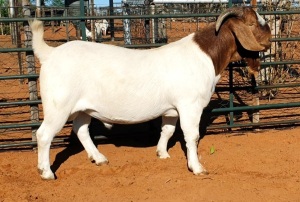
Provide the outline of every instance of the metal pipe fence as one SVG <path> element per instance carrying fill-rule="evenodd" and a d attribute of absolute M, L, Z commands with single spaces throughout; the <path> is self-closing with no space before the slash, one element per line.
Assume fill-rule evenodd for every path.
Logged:
<path fill-rule="evenodd" d="M 210 103 L 202 115 L 203 125 L 207 131 L 217 132 L 227 130 L 259 128 L 265 126 L 292 125 L 300 122 L 300 98 L 299 94 L 300 86 L 299 78 L 300 52 L 299 48 L 300 34 L 300 11 L 296 9 L 268 11 L 259 9 L 259 13 L 274 24 L 274 30 L 271 50 L 262 57 L 262 69 L 257 79 L 248 75 L 247 68 L 242 64 L 233 64 L 229 66 L 218 85 Z M 26 24 L 29 17 L 18 16 L 13 18 L 0 18 L 0 24 L 8 24 L 13 23 L 19 31 L 20 36 L 12 38 L 12 34 L 0 35 L 0 148 L 35 146 L 34 132 L 40 125 L 43 117 L 38 87 L 36 99 L 30 99 L 30 81 L 38 82 L 39 62 L 35 60 L 28 64 L 27 55 L 32 53 L 32 49 L 26 46 L 24 38 Z M 219 13 L 215 12 L 206 13 L 162 14 L 147 14 L 139 15 L 133 12 L 134 15 L 109 15 L 87 16 L 63 16 L 40 17 L 39 19 L 49 23 L 45 28 L 45 38 L 50 45 L 57 46 L 71 40 L 91 40 L 84 34 L 80 37 L 78 33 L 85 33 L 89 23 L 93 21 L 106 20 L 114 20 L 114 29 L 107 32 L 114 32 L 113 41 L 111 35 L 102 36 L 98 42 L 112 44 L 132 48 L 155 48 L 176 40 L 200 29 L 215 20 Z M 67 137 L 71 132 L 71 123 L 68 123 L 62 133 L 55 139 L 53 143 L 62 143 L 71 140 Z M 123 20 L 130 23 L 131 40 L 132 44 L 124 44 L 124 33 Z M 164 32 L 156 31 L 146 24 L 146 23 L 164 23 L 157 28 L 166 30 Z M 37 119 L 31 119 L 32 106 L 36 107 L 39 113 Z M 35 65 L 36 72 L 26 73 L 27 65 Z M 103 139 L 108 138 L 97 133 L 94 139 Z M 165 41 L 160 41 L 158 32 L 163 33 Z M 71 22 L 80 21 L 81 25 L 77 27 Z M 154 41 L 150 36 L 157 37 Z M 53 22 L 60 22 L 57 26 Z M 150 19 L 159 19 L 154 22 Z"/>

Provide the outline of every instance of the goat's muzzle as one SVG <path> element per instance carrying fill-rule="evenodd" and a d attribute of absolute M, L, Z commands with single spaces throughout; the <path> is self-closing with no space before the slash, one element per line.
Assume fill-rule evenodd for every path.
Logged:
<path fill-rule="evenodd" d="M 261 50 L 264 52 L 268 50 L 269 48 L 270 50 L 271 44 L 271 40 L 269 40 L 265 43 L 261 43 L 261 45 L 265 47 L 264 50 Z"/>

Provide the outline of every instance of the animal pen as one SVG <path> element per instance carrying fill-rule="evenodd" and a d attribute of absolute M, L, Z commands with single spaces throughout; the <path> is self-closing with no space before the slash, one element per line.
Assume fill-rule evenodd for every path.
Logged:
<path fill-rule="evenodd" d="M 257 4 L 257 10 L 268 22 L 272 30 L 272 48 L 261 56 L 262 63 L 259 75 L 255 78 L 249 74 L 246 64 L 242 62 L 231 64 L 223 75 L 209 104 L 202 115 L 201 126 L 202 132 L 215 133 L 227 130 L 240 130 L 257 129 L 265 127 L 291 126 L 300 123 L 300 85 L 299 78 L 300 52 L 299 48 L 300 34 L 300 20 L 299 2 L 279 2 L 262 1 Z M 130 48 L 155 48 L 179 39 L 215 21 L 218 15 L 227 7 L 236 6 L 236 3 L 224 1 L 208 1 L 204 3 L 183 1 L 176 3 L 166 0 L 154 1 L 145 3 L 131 1 L 124 1 L 121 7 L 107 8 L 97 8 L 92 5 L 85 7 L 81 4 L 79 16 L 68 16 L 68 8 L 41 7 L 42 14 L 40 18 L 45 22 L 45 38 L 48 44 L 57 46 L 68 41 L 80 39 L 78 35 L 81 29 L 81 40 L 90 40 L 94 42 L 113 44 Z M 31 34 L 26 20 L 33 15 L 36 7 L 24 5 L 10 8 L 5 7 L 1 8 L 2 13 L 8 13 L 14 11 L 10 17 L 4 15 L 0 19 L 0 136 L 0 149 L 35 146 L 35 132 L 43 120 L 43 114 L 38 85 L 40 64 L 34 57 L 31 47 Z M 103 139 L 119 135 L 124 132 L 133 134 L 142 130 L 146 131 L 151 129 L 151 123 L 140 124 L 132 127 L 124 126 L 117 126 L 108 132 L 96 122 L 89 128 L 95 139 Z M 93 22 L 104 19 L 108 20 L 110 25 L 107 35 L 96 41 L 94 36 L 90 39 L 86 38 L 84 29 L 88 27 L 93 32 Z M 64 144 L 70 140 L 71 123 L 67 123 L 62 133 L 58 135 L 53 144 Z M 74 26 L 74 21 L 79 22 L 79 26 Z M 61 15 L 63 9 L 64 16 Z"/>

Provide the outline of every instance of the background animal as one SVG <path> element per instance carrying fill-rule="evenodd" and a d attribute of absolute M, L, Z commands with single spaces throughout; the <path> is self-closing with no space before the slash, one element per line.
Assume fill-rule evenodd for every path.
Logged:
<path fill-rule="evenodd" d="M 106 36 L 109 25 L 108 21 L 104 19 L 102 20 L 96 21 L 95 24 L 95 37 L 96 39 L 100 39 L 102 36 Z M 86 37 L 90 39 L 92 38 L 92 32 L 86 27 L 85 26 Z"/>

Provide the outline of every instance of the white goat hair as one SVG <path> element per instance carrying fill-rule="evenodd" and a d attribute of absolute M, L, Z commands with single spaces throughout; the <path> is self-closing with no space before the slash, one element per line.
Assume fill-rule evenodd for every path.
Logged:
<path fill-rule="evenodd" d="M 200 32 L 194 33 L 178 41 L 156 49 L 146 50 L 135 50 L 109 45 L 89 42 L 77 41 L 69 42 L 55 48 L 48 46 L 43 39 L 43 23 L 36 20 L 30 23 L 33 34 L 33 48 L 42 65 L 40 76 L 40 85 L 44 116 L 44 120 L 37 132 L 38 148 L 38 168 L 43 179 L 54 179 L 54 175 L 50 168 L 49 154 L 50 144 L 54 137 L 63 127 L 68 120 L 73 120 L 73 128 L 91 160 L 100 165 L 108 162 L 107 158 L 97 150 L 90 137 L 88 127 L 92 117 L 97 118 L 107 125 L 116 123 L 123 124 L 131 124 L 149 121 L 162 115 L 162 131 L 157 147 L 157 155 L 161 158 L 170 158 L 167 149 L 167 142 L 173 134 L 179 116 L 187 149 L 188 168 L 196 175 L 207 173 L 198 158 L 197 146 L 199 138 L 199 123 L 202 112 L 209 102 L 221 73 L 230 62 L 242 59 L 248 50 L 252 51 L 262 51 L 269 47 L 270 34 L 267 25 L 258 24 L 256 13 L 250 8 L 239 8 L 237 13 L 231 9 L 229 14 L 223 14 L 216 30 L 214 24 Z M 247 26 L 247 19 L 251 17 L 251 25 Z M 236 45 L 237 38 L 242 45 Z M 250 12 L 249 17 L 243 15 Z M 262 34 L 265 29 L 266 35 Z"/>

